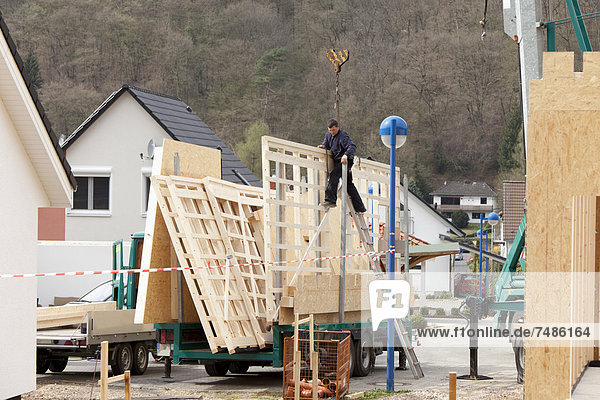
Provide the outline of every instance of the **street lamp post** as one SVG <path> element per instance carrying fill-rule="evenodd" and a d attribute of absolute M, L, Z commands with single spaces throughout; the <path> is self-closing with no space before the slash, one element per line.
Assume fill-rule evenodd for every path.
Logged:
<path fill-rule="evenodd" d="M 487 221 L 491 226 L 495 226 L 499 221 L 499 217 L 497 213 L 491 212 L 486 219 L 483 217 L 483 213 L 480 213 L 480 229 L 478 233 L 479 239 L 479 289 L 478 293 L 480 299 L 482 296 L 482 256 L 483 250 L 482 246 L 483 236 L 483 220 Z M 486 238 L 486 252 L 487 250 L 487 236 Z M 487 259 L 486 261 L 486 274 L 487 272 Z M 487 278 L 486 280 L 486 286 L 487 284 Z"/>
<path fill-rule="evenodd" d="M 498 223 L 499 217 L 497 213 L 491 212 L 486 219 L 483 217 L 483 213 L 480 213 L 480 230 L 476 233 L 479 237 L 479 296 L 476 298 L 471 296 L 467 297 L 466 303 L 469 308 L 469 327 L 474 332 L 478 332 L 478 322 L 481 315 L 482 304 L 486 301 L 482 299 L 482 264 L 483 250 L 482 246 L 483 234 L 483 220 L 487 221 L 492 227 Z M 478 374 L 478 335 L 474 334 L 469 338 L 470 364 L 470 371 L 469 375 L 464 375 L 457 377 L 457 379 L 478 380 L 487 380 L 492 378 Z M 486 268 L 487 271 L 487 263 Z"/>
<path fill-rule="evenodd" d="M 389 211 L 389 220 L 388 229 L 389 233 L 388 278 L 393 281 L 395 270 L 395 190 L 396 182 L 395 169 L 396 149 L 400 147 L 406 142 L 407 136 L 407 124 L 402 118 L 395 116 L 389 116 L 383 120 L 380 126 L 380 136 L 383 143 L 386 147 L 390 148 L 390 168 Z M 386 387 L 389 392 L 394 392 L 394 321 L 388 318 L 387 325 L 387 376 Z"/>

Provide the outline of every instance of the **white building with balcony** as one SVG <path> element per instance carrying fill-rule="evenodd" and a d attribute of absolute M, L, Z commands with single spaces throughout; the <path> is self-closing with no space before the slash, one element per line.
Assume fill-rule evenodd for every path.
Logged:
<path fill-rule="evenodd" d="M 481 213 L 484 218 L 497 207 L 496 198 L 496 192 L 486 182 L 454 181 L 450 181 L 431 193 L 433 197 L 433 207 L 445 217 L 450 220 L 453 212 L 461 210 L 467 213 L 469 217 L 469 223 L 479 223 Z"/>

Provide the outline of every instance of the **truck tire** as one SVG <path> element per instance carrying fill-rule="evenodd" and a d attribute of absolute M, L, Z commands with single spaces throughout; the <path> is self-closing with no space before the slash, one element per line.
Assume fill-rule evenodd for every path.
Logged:
<path fill-rule="evenodd" d="M 38 350 L 36 354 L 36 373 L 39 374 L 44 374 L 48 369 L 50 365 L 51 360 L 49 359 L 49 355 L 47 351 Z"/>
<path fill-rule="evenodd" d="M 375 362 L 375 352 L 373 347 L 368 346 L 369 343 L 365 340 L 357 340 L 352 343 L 355 347 L 354 351 L 355 357 L 353 376 L 360 377 L 368 376 L 371 372 L 374 366 Z"/>
<path fill-rule="evenodd" d="M 350 348 L 349 369 L 349 377 L 352 377 L 353 375 L 356 363 L 356 358 L 355 343 L 356 341 L 351 339 L 350 344 Z"/>
<path fill-rule="evenodd" d="M 49 365 L 49 370 L 53 372 L 63 372 L 67 365 L 68 361 L 68 356 L 63 356 L 63 357 L 51 359 Z"/>
<path fill-rule="evenodd" d="M 250 366 L 251 365 L 247 362 L 239 361 L 235 361 L 230 363 L 229 368 L 228 368 L 231 373 L 238 374 L 243 374 L 247 372 Z"/>
<path fill-rule="evenodd" d="M 116 346 L 112 359 L 111 365 L 111 369 L 114 375 L 119 375 L 123 374 L 127 370 L 131 370 L 133 362 L 133 351 L 131 346 L 129 343 L 125 343 Z"/>
<path fill-rule="evenodd" d="M 132 374 L 137 375 L 143 375 L 147 369 L 149 357 L 148 354 L 148 349 L 145 342 L 136 342 L 133 349 L 133 353 Z"/>
<path fill-rule="evenodd" d="M 230 362 L 215 362 L 213 363 L 205 364 L 205 369 L 208 375 L 211 376 L 224 376 L 227 374 L 229 367 Z"/>

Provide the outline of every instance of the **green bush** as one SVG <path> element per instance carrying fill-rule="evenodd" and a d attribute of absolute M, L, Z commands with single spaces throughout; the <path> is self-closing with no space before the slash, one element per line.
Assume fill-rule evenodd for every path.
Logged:
<path fill-rule="evenodd" d="M 430 308 L 426 306 L 422 306 L 420 310 L 420 314 L 423 316 L 429 316 Z"/>
<path fill-rule="evenodd" d="M 450 299 L 451 297 L 451 296 L 450 292 L 446 291 L 444 291 L 440 293 L 438 297 L 440 299 Z"/>
<path fill-rule="evenodd" d="M 436 308 L 435 315 L 438 316 L 445 316 L 446 314 L 445 310 L 442 308 Z"/>
<path fill-rule="evenodd" d="M 465 211 L 459 210 L 452 212 L 451 218 L 452 222 L 459 228 L 462 229 L 467 227 L 469 222 L 469 217 L 468 215 Z"/>
<path fill-rule="evenodd" d="M 423 329 L 427 327 L 427 322 L 423 316 L 416 314 L 414 314 L 410 316 L 410 318 L 411 324 L 413 329 Z"/>
<path fill-rule="evenodd" d="M 426 299 L 434 299 L 437 297 L 433 294 L 427 294 L 426 297 Z"/>
<path fill-rule="evenodd" d="M 451 307 L 451 315 L 456 316 L 459 314 L 459 309 L 457 307 L 453 307 L 452 309 Z"/>

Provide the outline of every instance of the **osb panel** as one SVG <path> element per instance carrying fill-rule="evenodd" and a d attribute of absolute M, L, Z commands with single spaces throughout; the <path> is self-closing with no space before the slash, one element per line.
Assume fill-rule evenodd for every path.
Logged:
<path fill-rule="evenodd" d="M 527 209 L 527 272 L 569 272 L 579 269 L 585 272 L 594 270 L 589 242 L 589 224 L 574 223 L 574 207 L 573 196 L 594 196 L 600 193 L 600 161 L 597 157 L 600 141 L 597 130 L 600 123 L 600 53 L 585 53 L 583 73 L 577 75 L 573 71 L 572 53 L 545 53 L 544 58 L 544 79 L 530 82 L 530 117 L 528 138 Z M 525 399 L 568 398 L 573 384 L 581 370 L 581 365 L 591 359 L 591 348 L 578 349 L 528 346 L 525 353 Z M 559 280 L 551 275 L 543 276 L 537 274 L 526 277 L 526 322 L 570 322 L 580 318 L 588 318 L 590 312 L 587 307 L 593 307 L 591 287 L 579 281 Z M 578 216 L 588 207 L 582 203 L 577 212 L 578 217 L 589 222 L 590 217 Z"/>
<path fill-rule="evenodd" d="M 298 286 L 294 294 L 294 311 L 301 314 L 315 314 L 315 310 L 319 313 L 337 313 L 339 309 L 339 284 L 340 276 L 333 274 L 324 274 L 319 276 L 315 275 L 307 275 L 303 276 L 299 279 Z M 369 285 L 362 280 L 364 279 L 368 281 L 374 278 L 373 274 L 366 276 L 359 274 L 346 274 L 344 311 L 361 311 L 363 306 L 361 288 Z"/>
<path fill-rule="evenodd" d="M 160 175 L 174 175 L 174 156 L 177 151 L 179 155 L 181 176 L 196 178 L 202 178 L 208 176 L 221 178 L 221 152 L 217 150 L 167 139 L 163 141 Z M 147 288 L 145 293 L 151 294 L 138 299 L 145 302 L 143 323 L 158 323 L 177 322 L 177 317 L 171 313 L 171 303 L 177 300 L 172 298 L 171 277 L 175 274 L 165 273 L 149 273 L 147 279 Z M 152 245 L 149 265 L 142 268 L 155 268 L 171 266 L 171 247 L 168 231 L 158 207 L 154 216 L 154 228 L 151 233 L 153 237 Z M 184 296 L 184 314 L 185 322 L 195 322 L 199 321 L 196 311 L 187 287 L 185 287 Z"/>

